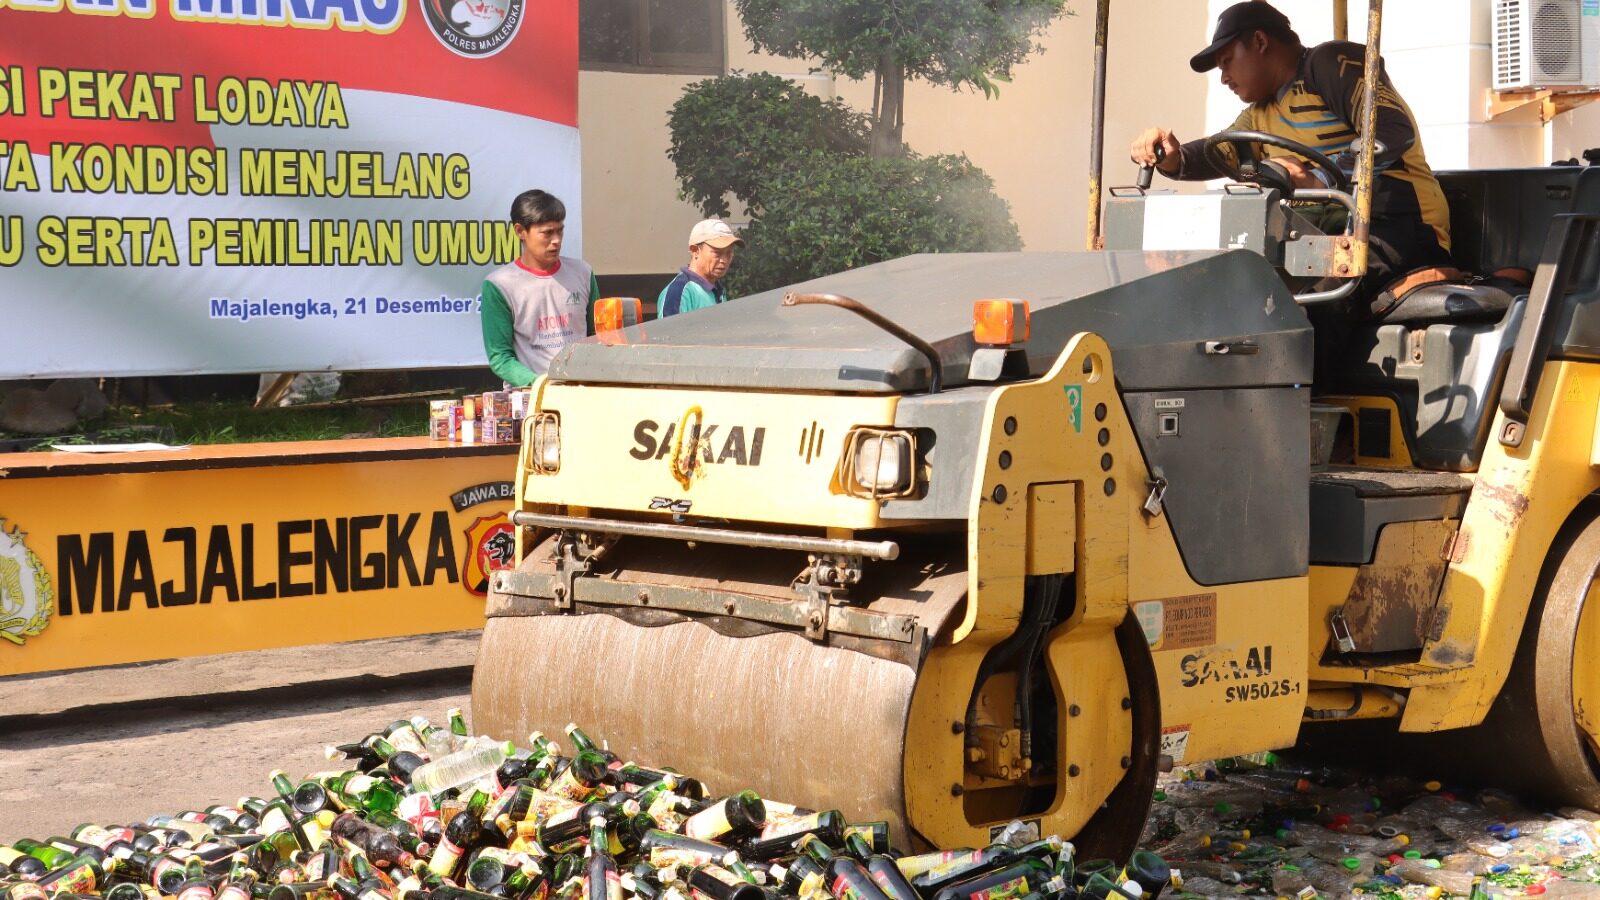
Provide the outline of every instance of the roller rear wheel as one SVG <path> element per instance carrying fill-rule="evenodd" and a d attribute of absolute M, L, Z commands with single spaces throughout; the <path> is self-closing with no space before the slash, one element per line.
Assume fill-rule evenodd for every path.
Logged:
<path fill-rule="evenodd" d="M 1493 750 L 1482 758 L 1497 757 L 1493 778 L 1557 803 L 1600 810 L 1600 588 L 1600 521 L 1598 517 L 1579 530 L 1566 546 L 1558 545 L 1559 558 L 1547 567 L 1506 686 L 1480 730 Z"/>

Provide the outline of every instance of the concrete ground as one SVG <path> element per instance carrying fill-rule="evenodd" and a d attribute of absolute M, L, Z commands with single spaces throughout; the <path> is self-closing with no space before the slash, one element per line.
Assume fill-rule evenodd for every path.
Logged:
<path fill-rule="evenodd" d="M 81 822 L 124 823 L 154 815 L 235 802 L 241 793 L 269 793 L 268 772 L 281 767 L 293 775 L 334 767 L 321 754 L 325 745 L 354 739 L 418 712 L 440 722 L 449 707 L 469 708 L 470 673 L 478 632 L 458 633 L 216 656 L 60 674 L 0 678 L 0 841 L 62 834 Z"/>

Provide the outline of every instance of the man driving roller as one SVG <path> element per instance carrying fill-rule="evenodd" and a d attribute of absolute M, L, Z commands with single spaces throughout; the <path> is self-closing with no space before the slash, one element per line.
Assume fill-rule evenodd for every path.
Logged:
<path fill-rule="evenodd" d="M 1229 6 L 1219 17 L 1212 43 L 1189 60 L 1198 74 L 1217 68 L 1223 83 L 1248 105 L 1228 130 L 1258 131 L 1295 141 L 1330 157 L 1347 176 L 1353 173 L 1359 141 L 1357 123 L 1362 102 L 1365 46 L 1345 41 L 1331 41 L 1309 49 L 1303 46 L 1286 16 L 1263 0 L 1249 0 Z M 1450 266 L 1449 214 L 1443 194 L 1425 158 L 1415 118 L 1385 73 L 1380 71 L 1376 124 L 1375 175 L 1368 273 L 1350 301 L 1356 315 L 1381 314 L 1405 289 L 1400 279 L 1435 280 L 1451 275 L 1424 271 Z M 1168 176 L 1182 180 L 1205 180 L 1227 175 L 1204 156 L 1205 139 L 1183 143 L 1167 128 L 1148 128 L 1137 137 L 1129 150 L 1132 160 L 1142 166 L 1154 165 Z M 1285 152 L 1270 158 L 1297 188 L 1330 188 L 1333 178 L 1299 156 Z"/>

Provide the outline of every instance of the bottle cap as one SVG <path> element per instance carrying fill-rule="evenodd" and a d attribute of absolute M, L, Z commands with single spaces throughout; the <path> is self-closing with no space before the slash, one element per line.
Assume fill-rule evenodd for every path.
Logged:
<path fill-rule="evenodd" d="M 1354 857 L 1346 857 L 1341 860 L 1341 864 L 1348 870 L 1355 871 L 1361 867 L 1361 859 Z"/>

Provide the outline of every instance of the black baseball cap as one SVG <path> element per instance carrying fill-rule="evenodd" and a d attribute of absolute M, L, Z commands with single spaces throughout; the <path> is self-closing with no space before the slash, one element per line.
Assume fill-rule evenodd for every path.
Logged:
<path fill-rule="evenodd" d="M 1216 68 L 1216 54 L 1231 41 L 1254 30 L 1263 30 L 1273 34 L 1293 33 L 1289 20 L 1284 14 L 1263 0 L 1247 0 L 1228 7 L 1219 16 L 1211 44 L 1191 58 L 1190 65 L 1195 72 L 1202 73 Z"/>

